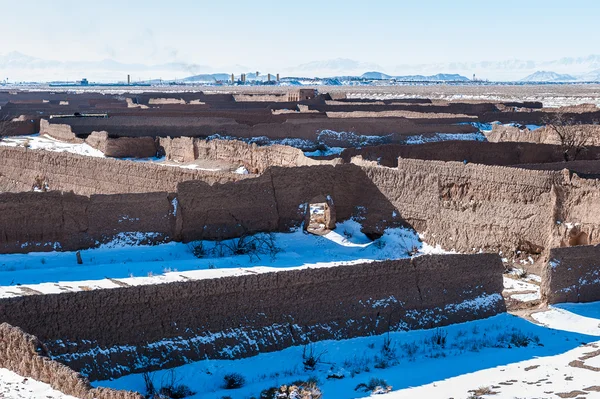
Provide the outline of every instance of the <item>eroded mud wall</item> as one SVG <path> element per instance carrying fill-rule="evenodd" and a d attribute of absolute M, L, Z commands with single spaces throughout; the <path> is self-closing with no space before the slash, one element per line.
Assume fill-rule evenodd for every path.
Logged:
<path fill-rule="evenodd" d="M 600 245 L 593 246 L 581 246 L 558 248 L 554 248 L 550 250 L 549 260 L 544 267 L 542 277 L 542 300 L 550 304 L 566 302 L 592 302 L 600 300 Z"/>
<path fill-rule="evenodd" d="M 398 166 L 398 158 L 444 161 L 453 161 L 502 166 L 522 164 L 540 164 L 561 162 L 567 169 L 571 163 L 564 163 L 563 149 L 557 145 L 508 142 L 494 143 L 471 141 L 448 141 L 446 142 L 434 142 L 417 145 L 406 145 L 392 144 L 359 148 L 350 148 L 343 151 L 341 157 L 348 163 L 352 157 L 359 156 L 366 160 L 375 161 L 384 166 L 393 167 Z M 600 147 L 589 147 L 587 151 L 583 152 L 578 159 L 585 160 L 593 160 L 600 159 Z"/>
<path fill-rule="evenodd" d="M 300 270 L 291 270 L 164 284 L 58 294 L 36 295 L 0 300 L 0 319 L 35 335 L 48 347 L 51 357 L 89 376 L 91 380 L 113 377 L 131 372 L 176 365 L 206 358 L 237 358 L 322 339 L 339 339 L 383 333 L 389 330 L 429 328 L 491 316 L 506 309 L 501 296 L 503 267 L 498 255 L 479 254 L 475 255 L 440 255 L 373 263 Z"/>
<path fill-rule="evenodd" d="M 137 234 L 152 233 L 147 238 L 148 242 L 160 242 L 173 239 L 175 224 L 173 196 L 165 192 L 137 194 L 103 195 L 81 196 L 70 193 L 53 192 L 41 193 L 0 193 L 0 253 L 63 250 L 75 250 L 87 248 L 109 241 L 123 232 L 133 232 Z"/>
<path fill-rule="evenodd" d="M 370 179 L 363 169 L 355 165 L 346 165 L 301 167 L 292 168 L 276 167 L 270 168 L 262 175 L 253 179 L 247 179 L 242 182 L 210 185 L 200 181 L 183 182 L 178 187 L 178 230 L 181 234 L 178 238 L 185 241 L 231 237 L 247 232 L 268 231 L 285 231 L 298 226 L 305 220 L 307 204 L 317 197 L 330 197 L 335 208 L 337 220 L 341 221 L 355 216 L 363 225 L 366 233 L 374 233 L 381 234 L 385 228 L 399 225 L 403 222 L 388 199 Z"/>
<path fill-rule="evenodd" d="M 83 399 L 143 399 L 142 395 L 136 393 L 102 388 L 93 389 L 88 380 L 84 378 L 78 373 L 66 366 L 47 357 L 46 349 L 36 337 L 25 333 L 21 329 L 2 322 L 0 326 L 0 368 L 6 368 L 26 378 L 30 378 L 48 384 L 54 389 L 68 395 Z"/>
<path fill-rule="evenodd" d="M 246 178 L 246 176 L 230 173 L 199 171 L 153 164 L 148 162 L 134 162 L 84 156 L 40 150 L 31 150 L 22 148 L 0 147 L 0 192 L 14 192 L 31 191 L 37 179 L 47 182 L 50 190 L 63 191 L 72 191 L 79 195 L 135 193 L 165 191 L 174 192 L 179 182 L 198 179 L 209 183 L 233 181 Z"/>
<path fill-rule="evenodd" d="M 362 167 L 373 183 L 398 211 L 400 217 L 404 219 L 418 231 L 426 234 L 424 239 L 431 244 L 439 244 L 446 249 L 455 249 L 462 252 L 476 252 L 480 250 L 495 252 L 502 251 L 505 256 L 512 257 L 517 250 L 529 253 L 541 253 L 546 246 L 552 232 L 556 202 L 555 188 L 564 183 L 561 172 L 533 171 L 505 167 L 406 159 L 400 159 L 398 168 Z"/>
<path fill-rule="evenodd" d="M 290 146 L 278 145 L 260 146 L 236 140 L 207 140 L 182 137 L 173 139 L 169 138 L 160 138 L 159 142 L 165 153 L 166 159 L 181 162 L 192 162 L 197 159 L 215 161 L 224 161 L 234 165 L 244 165 L 251 173 L 262 173 L 271 166 L 279 166 L 288 167 L 327 164 L 333 164 L 335 161 L 320 161 L 306 157 L 301 150 Z"/>

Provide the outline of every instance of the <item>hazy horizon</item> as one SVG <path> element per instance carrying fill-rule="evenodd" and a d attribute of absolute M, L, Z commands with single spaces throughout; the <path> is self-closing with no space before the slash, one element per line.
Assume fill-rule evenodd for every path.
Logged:
<path fill-rule="evenodd" d="M 258 70 L 262 72 L 327 76 L 331 72 L 353 74 L 376 70 L 389 74 L 412 74 L 459 73 L 468 77 L 473 74 L 494 80 L 517 80 L 541 68 L 560 73 L 585 74 L 600 66 L 600 55 L 590 63 L 551 63 L 566 57 L 581 58 L 600 53 L 600 49 L 590 48 L 588 38 L 599 37 L 600 27 L 596 20 L 600 5 L 590 0 L 581 0 L 572 2 L 535 0 L 526 2 L 509 0 L 496 4 L 471 0 L 448 2 L 425 0 L 417 4 L 383 0 L 365 8 L 364 2 L 331 0 L 327 2 L 308 0 L 301 3 L 272 5 L 238 0 L 232 0 L 226 4 L 209 1 L 175 0 L 167 3 L 155 0 L 137 3 L 108 0 L 89 7 L 78 1 L 58 0 L 51 2 L 0 0 L 3 14 L 0 33 L 5 39 L 0 47 L 0 56 L 15 52 L 44 60 L 51 60 L 72 64 L 110 60 L 125 64 L 157 65 L 178 64 L 179 70 L 129 71 L 140 78 L 179 78 L 201 73 L 238 73 Z M 86 71 L 83 64 L 71 71 L 58 64 L 57 70 L 47 69 L 47 80 L 81 78 L 87 72 L 89 78 L 114 79 L 107 71 Z M 12 69 L 0 62 L 0 77 L 23 81 L 29 76 L 44 76 L 44 67 L 18 65 Z M 353 60 L 339 68 L 329 60 Z M 157 76 L 164 73 L 176 76 Z"/>

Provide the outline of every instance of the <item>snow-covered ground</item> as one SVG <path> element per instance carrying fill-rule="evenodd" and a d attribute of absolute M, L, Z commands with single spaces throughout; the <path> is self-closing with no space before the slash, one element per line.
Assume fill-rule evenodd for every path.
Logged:
<path fill-rule="evenodd" d="M 371 393 L 354 389 L 361 383 L 368 384 L 373 377 L 384 381 L 394 390 L 381 399 L 416 398 L 468 398 L 475 391 L 496 393 L 480 396 L 498 398 L 559 398 L 558 394 L 568 394 L 581 390 L 585 395 L 565 396 L 559 397 L 597 397 L 596 387 L 600 376 L 600 318 L 588 323 L 588 316 L 600 316 L 600 303 L 574 305 L 564 305 L 533 315 L 537 319 L 543 320 L 544 326 L 513 315 L 503 314 L 488 319 L 453 325 L 439 329 L 404 332 L 393 332 L 388 335 L 313 343 L 305 349 L 321 356 L 314 371 L 305 367 L 303 357 L 304 347 L 292 347 L 281 351 L 238 360 L 209 360 L 193 363 L 173 369 L 177 380 L 189 386 L 197 394 L 191 398 L 218 399 L 228 395 L 234 398 L 258 397 L 262 390 L 299 380 L 317 379 L 326 399 L 366 398 Z M 96 382 L 95 385 L 124 389 L 144 390 L 142 375 L 134 374 L 111 381 Z M 229 390 L 223 389 L 224 375 L 237 372 L 245 378 L 246 383 L 241 389 Z M 162 371 L 151 374 L 157 385 L 166 380 L 171 371 Z"/>
<path fill-rule="evenodd" d="M 7 399 L 77 399 L 73 397 L 62 393 L 51 388 L 50 385 L 27 378 L 25 378 L 7 369 L 0 368 L 0 398 Z"/>
<path fill-rule="evenodd" d="M 156 245 L 136 245 L 148 236 L 140 233 L 122 233 L 112 242 L 93 249 L 79 251 L 84 264 L 78 265 L 75 252 L 33 252 L 26 254 L 12 254 L 0 255 L 0 298 L 39 293 L 55 293 L 135 285 L 181 281 L 250 273 L 269 272 L 280 269 L 326 267 L 408 257 L 413 248 L 417 248 L 421 254 L 432 253 L 445 253 L 439 247 L 434 248 L 420 241 L 414 231 L 400 228 L 390 229 L 376 242 L 370 240 L 360 231 L 361 225 L 352 219 L 337 225 L 336 229 L 323 236 L 308 234 L 299 229 L 289 233 L 276 233 L 272 235 L 280 251 L 273 257 L 269 254 L 243 255 L 215 254 L 216 250 L 223 249 L 223 244 L 230 245 L 236 240 L 228 240 L 220 244 L 209 240 L 202 243 L 203 257 L 197 258 L 192 252 L 195 245 L 174 242 Z"/>
<path fill-rule="evenodd" d="M 65 152 L 94 157 L 104 157 L 104 155 L 101 151 L 96 149 L 85 143 L 81 143 L 77 144 L 73 143 L 68 143 L 57 140 L 47 135 L 34 134 L 36 135 L 6 137 L 0 140 L 0 146 L 19 147 L 29 148 L 34 150 L 38 149 L 56 152 Z"/>
<path fill-rule="evenodd" d="M 517 96 L 497 93 L 483 94 L 451 94 L 439 92 L 430 92 L 426 95 L 395 93 L 366 93 L 357 92 L 346 94 L 347 98 L 352 99 L 381 100 L 397 100 L 421 98 L 426 98 L 434 100 L 453 101 L 468 101 L 511 102 L 533 102 L 538 101 L 543 103 L 544 107 L 555 108 L 563 106 L 571 106 L 583 104 L 594 104 L 600 107 L 600 97 L 596 96 L 531 95 L 521 95 Z"/>

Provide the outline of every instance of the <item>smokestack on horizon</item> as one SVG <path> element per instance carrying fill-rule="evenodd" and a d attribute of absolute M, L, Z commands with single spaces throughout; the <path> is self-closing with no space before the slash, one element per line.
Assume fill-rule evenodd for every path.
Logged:
<path fill-rule="evenodd" d="M 129 73 L 127 76 L 127 85 L 130 85 L 131 83 L 131 79 Z"/>

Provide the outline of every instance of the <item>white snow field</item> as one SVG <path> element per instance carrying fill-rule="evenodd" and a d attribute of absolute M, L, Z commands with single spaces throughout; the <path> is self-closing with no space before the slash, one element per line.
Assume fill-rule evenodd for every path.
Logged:
<path fill-rule="evenodd" d="M 430 330 L 395 332 L 385 335 L 337 341 L 317 342 L 307 347 L 299 346 L 240 360 L 206 360 L 150 374 L 157 386 L 173 377 L 194 391 L 193 399 L 259 398 L 262 390 L 300 380 L 317 379 L 326 399 L 364 398 L 372 395 L 370 390 L 355 390 L 359 384 L 370 384 L 390 386 L 391 392 L 381 398 L 469 398 L 473 393 L 496 392 L 478 397 L 517 398 L 600 397 L 600 393 L 595 391 L 600 369 L 600 303 L 579 305 L 564 305 L 543 309 L 529 317 L 504 314 L 487 319 Z M 414 231 L 400 228 L 388 229 L 379 241 L 372 241 L 360 232 L 361 225 L 355 219 L 338 224 L 335 230 L 323 236 L 308 235 L 299 229 L 288 233 L 276 233 L 271 236 L 280 250 L 273 258 L 270 254 L 226 256 L 215 255 L 216 242 L 202 241 L 203 256 L 198 259 L 193 253 L 199 244 L 170 243 L 154 245 L 138 245 L 153 234 L 123 233 L 111 242 L 94 249 L 81 251 L 83 265 L 78 265 L 74 251 L 0 255 L 0 297 L 75 291 L 207 278 L 297 268 L 327 267 L 411 256 L 414 248 L 418 248 L 418 254 L 448 253 L 422 242 Z M 27 380 L 0 368 L 0 398 L 70 398 L 50 389 L 48 385 Z M 520 277 L 518 271 L 504 277 L 504 296 L 525 302 L 540 300 L 539 277 L 532 275 Z M 111 381 L 93 382 L 95 386 L 144 391 L 144 380 L 142 374 L 133 374 Z M 243 387 L 231 390 L 223 389 L 224 375 L 238 372 L 246 381 Z M 303 354 L 305 350 L 313 352 L 321 358 L 314 369 L 305 368 Z M 568 396 L 579 390 L 579 396 Z"/>
<path fill-rule="evenodd" d="M 502 314 L 488 319 L 453 325 L 439 329 L 391 333 L 387 335 L 336 341 L 325 341 L 313 343 L 308 349 L 322 357 L 314 370 L 306 369 L 303 363 L 303 347 L 299 346 L 240 360 L 206 360 L 150 374 L 157 385 L 173 376 L 196 393 L 192 398 L 218 399 L 229 396 L 233 398 L 258 398 L 262 390 L 300 380 L 317 379 L 325 398 L 340 399 L 369 397 L 373 394 L 357 388 L 360 383 L 368 384 L 373 378 L 376 385 L 392 386 L 392 391 L 380 397 L 384 399 L 413 398 L 519 398 L 600 397 L 598 384 L 600 380 L 600 319 L 595 319 L 595 327 L 585 324 L 586 315 L 600 315 L 600 303 L 565 305 L 535 314 L 545 320 L 546 325 L 540 325 L 511 314 Z M 145 391 L 142 374 L 133 374 L 111 381 L 94 382 L 96 386 Z M 229 390 L 223 388 L 224 375 L 237 372 L 244 377 L 246 382 L 242 388 Z M 579 332 L 575 326 L 584 324 Z"/>
<path fill-rule="evenodd" d="M 36 149 L 57 152 L 65 152 L 94 157 L 104 157 L 104 153 L 96 149 L 85 143 L 78 144 L 72 143 L 68 143 L 57 140 L 47 135 L 34 134 L 36 135 L 6 137 L 0 140 L 0 146 L 17 147 L 24 147 L 36 150 Z"/>
<path fill-rule="evenodd" d="M 361 225 L 352 219 L 337 225 L 336 229 L 323 236 L 308 234 L 299 229 L 288 233 L 274 233 L 272 237 L 280 251 L 273 257 L 269 254 L 226 256 L 211 255 L 217 244 L 212 241 L 201 242 L 206 255 L 199 259 L 192 253 L 193 247 L 199 243 L 186 244 L 174 242 L 156 245 L 135 245 L 153 233 L 121 233 L 113 241 L 98 248 L 79 251 L 84 264 L 78 265 L 75 252 L 33 252 L 26 254 L 14 254 L 0 255 L 0 299 L 34 293 L 54 293 L 147 284 L 208 278 L 251 273 L 269 272 L 277 269 L 325 267 L 410 257 L 413 248 L 418 248 L 420 254 L 435 253 L 445 253 L 439 247 L 435 248 L 421 242 L 414 231 L 401 228 L 388 229 L 377 243 L 370 240 L 360 231 Z"/>
<path fill-rule="evenodd" d="M 8 370 L 0 368 L 0 398 L 7 399 L 76 399 L 72 396 L 66 395 L 51 388 L 50 385 L 26 378 Z"/>

